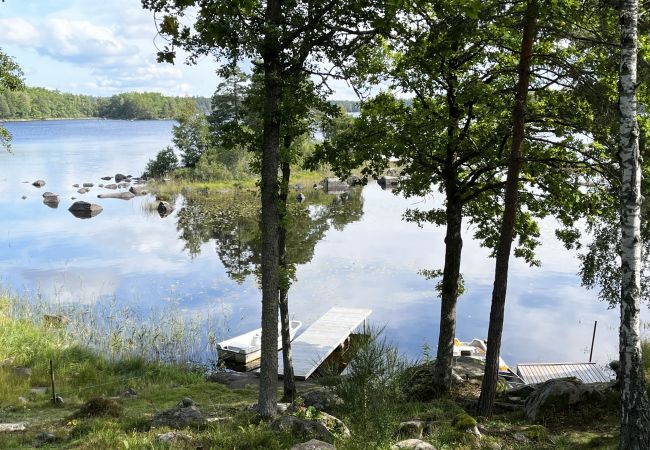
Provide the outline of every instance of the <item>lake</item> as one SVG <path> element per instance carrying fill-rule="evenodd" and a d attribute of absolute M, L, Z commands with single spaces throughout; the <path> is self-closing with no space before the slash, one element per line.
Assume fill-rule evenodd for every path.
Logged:
<path fill-rule="evenodd" d="M 11 154 L 0 152 L 0 284 L 18 293 L 34 296 L 52 304 L 126 305 L 140 311 L 163 310 L 173 304 L 177 314 L 203 318 L 217 313 L 224 323 L 217 334 L 223 338 L 259 327 L 261 296 L 254 275 L 243 276 L 238 282 L 220 258 L 218 242 L 209 237 L 195 241 L 191 252 L 180 225 L 184 199 L 177 198 L 175 213 L 163 219 L 149 211 L 150 197 L 138 197 L 129 201 L 95 198 L 104 190 L 96 187 L 81 196 L 72 185 L 76 183 L 102 183 L 99 177 L 121 173 L 140 176 L 149 158 L 171 142 L 172 121 L 149 121 L 74 120 L 21 122 L 5 124 L 14 137 Z M 400 220 L 405 209 L 439 204 L 441 198 L 405 199 L 370 183 L 359 194 L 360 219 L 324 228 L 314 246 L 311 261 L 298 266 L 290 297 L 291 314 L 307 326 L 334 305 L 372 308 L 371 323 L 385 327 L 384 334 L 411 358 L 421 357 L 427 347 L 435 354 L 439 321 L 439 302 L 434 291 L 435 281 L 424 280 L 418 270 L 443 268 L 444 228 L 432 226 L 421 227 Z M 537 252 L 543 267 L 531 269 L 521 260 L 512 260 L 502 356 L 508 362 L 587 361 L 594 321 L 598 321 L 594 360 L 604 363 L 618 358 L 618 309 L 610 309 L 596 298 L 598 293 L 581 288 L 576 256 L 562 247 L 553 235 L 554 221 L 543 222 L 542 245 Z M 467 292 L 459 299 L 457 336 L 463 340 L 486 336 L 494 262 L 478 242 L 471 239 L 472 230 L 466 230 L 462 268 Z M 74 198 L 100 203 L 104 211 L 90 220 L 79 220 L 67 211 Z M 56 210 L 43 204 L 42 192 L 58 193 L 62 201 Z M 40 178 L 48 183 L 40 190 L 30 184 Z M 648 309 L 644 305 L 643 318 L 648 319 Z"/>

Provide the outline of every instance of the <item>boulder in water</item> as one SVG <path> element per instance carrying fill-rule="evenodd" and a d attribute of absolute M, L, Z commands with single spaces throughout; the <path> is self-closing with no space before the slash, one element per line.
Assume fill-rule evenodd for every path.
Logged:
<path fill-rule="evenodd" d="M 75 217 L 83 219 L 88 219 L 93 217 L 101 213 L 103 209 L 100 205 L 94 204 L 89 203 L 84 201 L 77 201 L 68 209 Z"/>
<path fill-rule="evenodd" d="M 112 198 L 125 200 L 129 200 L 135 197 L 133 193 L 126 191 L 122 192 L 120 192 L 105 194 L 100 194 L 99 193 L 98 198 L 107 199 Z"/>
<path fill-rule="evenodd" d="M 39 179 L 32 183 L 32 185 L 39 188 L 43 187 L 46 183 L 44 180 Z"/>

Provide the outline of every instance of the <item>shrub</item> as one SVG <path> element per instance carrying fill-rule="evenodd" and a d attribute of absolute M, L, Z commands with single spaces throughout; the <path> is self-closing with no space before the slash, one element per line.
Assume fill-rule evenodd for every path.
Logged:
<path fill-rule="evenodd" d="M 160 177 L 170 172 L 178 167 L 178 159 L 172 147 L 168 146 L 159 152 L 156 157 L 148 162 L 143 175 L 148 178 L 152 177 L 153 178 Z"/>

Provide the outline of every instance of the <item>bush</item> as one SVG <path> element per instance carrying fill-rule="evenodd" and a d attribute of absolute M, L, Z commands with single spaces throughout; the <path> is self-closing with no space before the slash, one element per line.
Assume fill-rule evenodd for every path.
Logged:
<path fill-rule="evenodd" d="M 348 365 L 346 375 L 339 378 L 334 387 L 339 396 L 344 400 L 345 407 L 349 413 L 348 423 L 352 430 L 356 430 L 368 438 L 378 443 L 391 439 L 400 420 L 397 408 L 403 400 L 399 382 L 406 364 L 406 359 L 399 354 L 397 347 L 385 340 L 381 335 L 381 331 L 372 331 L 370 337 L 362 341 L 358 349 L 353 349 L 355 355 Z"/>
<path fill-rule="evenodd" d="M 162 150 L 157 154 L 155 159 L 149 161 L 145 169 L 143 176 L 149 178 L 161 177 L 170 172 L 178 167 L 178 159 L 172 147 L 168 146 Z"/>

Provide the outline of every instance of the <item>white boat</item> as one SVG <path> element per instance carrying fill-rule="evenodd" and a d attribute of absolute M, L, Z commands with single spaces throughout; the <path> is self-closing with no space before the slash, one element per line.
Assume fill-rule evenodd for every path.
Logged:
<path fill-rule="evenodd" d="M 487 350 L 487 344 L 485 340 L 474 338 L 470 343 L 462 342 L 456 338 L 454 339 L 453 354 L 454 357 L 458 357 L 465 356 L 485 361 Z M 499 357 L 499 372 L 510 372 L 509 366 L 505 363 L 501 357 Z"/>
<path fill-rule="evenodd" d="M 261 356 L 261 337 L 262 329 L 260 328 L 218 343 L 217 347 L 219 358 L 223 360 L 228 360 L 243 364 L 247 364 L 260 358 Z M 292 340 L 302 325 L 302 321 L 296 321 L 292 320 L 290 323 L 290 339 Z M 278 350 L 282 350 L 282 338 L 279 328 L 278 333 Z"/>

